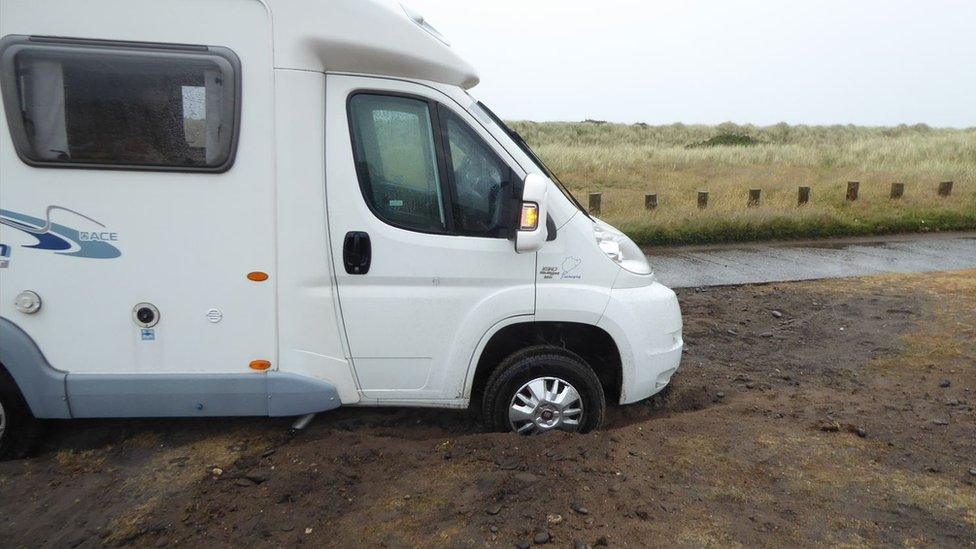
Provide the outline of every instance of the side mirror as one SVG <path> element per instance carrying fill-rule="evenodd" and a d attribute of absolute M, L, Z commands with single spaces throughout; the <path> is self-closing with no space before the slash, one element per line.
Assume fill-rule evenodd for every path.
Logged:
<path fill-rule="evenodd" d="M 547 212 L 547 196 L 549 185 L 548 179 L 540 174 L 529 173 L 524 180 L 522 201 L 520 209 L 519 225 L 516 237 L 516 252 L 521 253 L 534 252 L 540 249 L 546 241 L 548 231 L 546 226 Z"/>

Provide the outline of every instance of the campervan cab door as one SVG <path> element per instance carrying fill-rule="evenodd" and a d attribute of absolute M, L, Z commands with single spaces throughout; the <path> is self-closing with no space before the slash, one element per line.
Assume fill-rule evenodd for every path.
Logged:
<path fill-rule="evenodd" d="M 0 14 L 0 35 L 10 37 L 5 52 L 19 51 L 16 82 L 8 72 L 3 77 L 27 100 L 7 105 L 0 121 L 0 202 L 3 208 L 0 241 L 10 250 L 6 269 L 0 269 L 0 315 L 14 321 L 33 338 L 52 366 L 68 374 L 69 398 L 75 383 L 96 375 L 95 381 L 142 374 L 181 374 L 190 382 L 199 375 L 248 373 L 251 360 L 276 358 L 273 96 L 273 73 L 269 15 L 260 3 L 217 0 L 154 2 L 123 0 L 99 1 L 95 10 L 89 2 L 4 0 Z M 35 315 L 14 310 L 15 296 L 26 289 L 38 293 L 44 305 Z M 158 324 L 142 328 L 134 317 L 134 306 L 147 302 L 159 310 Z M 88 410 L 82 399 L 71 403 L 75 416 L 100 415 L 96 403 Z M 253 270 L 272 274 L 261 283 L 246 277 Z M 154 410 L 115 410 L 120 415 L 153 415 Z M 36 40 L 28 36 L 71 37 L 78 40 Z M 168 48 L 159 44 L 189 44 L 201 47 Z"/>
<path fill-rule="evenodd" d="M 486 129 L 454 100 L 427 83 L 356 75 L 330 74 L 326 76 L 326 168 L 330 234 L 340 305 L 351 354 L 364 399 L 389 403 L 463 405 L 462 393 L 475 348 L 486 334 L 506 323 L 528 318 L 534 313 L 536 253 L 516 253 L 513 235 L 524 173 Z"/>

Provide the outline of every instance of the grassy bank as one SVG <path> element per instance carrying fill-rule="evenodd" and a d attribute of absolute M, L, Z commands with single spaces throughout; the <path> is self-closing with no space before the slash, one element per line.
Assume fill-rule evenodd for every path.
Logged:
<path fill-rule="evenodd" d="M 594 122 L 564 123 L 512 122 L 512 126 L 523 135 L 585 205 L 588 191 L 603 192 L 602 217 L 621 228 L 642 244 L 698 243 L 746 240 L 840 236 L 920 231 L 976 229 L 976 130 L 934 129 L 923 125 L 886 128 L 847 126 L 794 126 L 680 125 L 659 126 L 610 124 Z M 860 199 L 852 204 L 844 199 L 847 180 L 861 181 Z M 756 208 L 745 207 L 749 188 L 762 188 L 762 204 Z M 811 186 L 811 202 L 799 208 L 796 204 L 797 186 Z M 658 193 L 660 207 L 653 212 L 644 211 L 643 194 Z M 905 196 L 899 200 L 888 199 L 891 182 L 905 182 Z M 952 195 L 944 199 L 936 194 L 939 181 L 954 180 Z M 700 211 L 696 205 L 697 190 L 709 190 L 709 208 Z"/>

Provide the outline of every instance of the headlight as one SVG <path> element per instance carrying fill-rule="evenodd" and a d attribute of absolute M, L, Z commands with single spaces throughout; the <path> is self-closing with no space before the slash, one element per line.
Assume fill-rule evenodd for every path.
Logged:
<path fill-rule="evenodd" d="M 652 274 L 651 268 L 641 249 L 628 237 L 612 226 L 598 219 L 594 219 L 594 236 L 599 247 L 611 259 L 625 269 L 635 274 L 646 275 Z"/>

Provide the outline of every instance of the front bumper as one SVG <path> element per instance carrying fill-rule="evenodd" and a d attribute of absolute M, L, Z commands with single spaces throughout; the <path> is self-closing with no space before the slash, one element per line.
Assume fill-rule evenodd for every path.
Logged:
<path fill-rule="evenodd" d="M 612 336 L 621 355 L 622 373 L 622 385 L 618 403 L 627 404 L 643 400 L 657 393 L 667 385 L 680 363 L 683 346 L 681 313 L 675 292 L 656 282 L 644 286 L 613 289 L 606 309 L 598 324 Z"/>
<path fill-rule="evenodd" d="M 630 386 L 623 386 L 621 393 L 620 405 L 639 401 L 650 397 L 664 389 L 670 381 L 680 364 L 683 343 L 679 332 L 677 336 L 678 341 L 672 349 L 660 353 L 650 354 L 644 364 L 638 364 L 635 369 L 635 377 Z"/>

